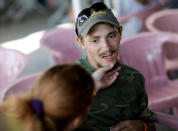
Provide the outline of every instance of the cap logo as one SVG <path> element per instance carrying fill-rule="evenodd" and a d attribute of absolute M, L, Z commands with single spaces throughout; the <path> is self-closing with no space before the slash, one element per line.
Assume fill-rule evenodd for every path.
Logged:
<path fill-rule="evenodd" d="M 90 17 L 101 15 L 106 15 L 108 13 L 104 11 L 97 11 L 99 12 L 93 11 Z"/>

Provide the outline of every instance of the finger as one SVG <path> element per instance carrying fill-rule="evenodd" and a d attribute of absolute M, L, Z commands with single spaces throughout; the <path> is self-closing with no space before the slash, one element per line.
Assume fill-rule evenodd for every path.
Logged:
<path fill-rule="evenodd" d="M 118 77 L 119 72 L 116 72 L 122 68 L 120 67 L 118 67 L 118 68 L 111 72 L 106 74 L 105 77 L 108 78 L 106 77 L 110 78 L 114 77 L 116 74 Z"/>
<path fill-rule="evenodd" d="M 120 70 L 121 68 L 121 66 L 118 66 L 118 67 L 110 72 L 107 73 L 107 75 L 111 75 Z"/>
<path fill-rule="evenodd" d="M 119 74 L 117 71 L 114 75 L 110 76 L 106 85 L 108 86 L 112 84 L 113 82 L 114 84 L 114 82 L 117 78 L 117 77 Z"/>
<path fill-rule="evenodd" d="M 107 74 L 106 73 L 107 71 L 113 68 L 113 63 L 112 65 L 100 68 L 93 73 L 94 74 L 98 73 L 96 74 L 101 75 Z"/>
<path fill-rule="evenodd" d="M 94 79 L 99 80 L 103 77 L 105 76 L 106 78 L 106 72 L 114 67 L 113 66 L 114 65 L 109 66 L 100 68 L 93 73 L 92 76 Z"/>
<path fill-rule="evenodd" d="M 112 65 L 105 67 L 100 68 L 91 75 L 95 78 L 96 77 L 97 77 L 96 80 L 98 78 L 99 79 L 103 77 L 105 75 L 106 77 L 106 73 L 108 75 L 108 73 L 110 74 L 109 75 L 111 75 L 118 71 L 118 69 L 119 71 L 121 67 L 119 67 L 115 69 L 111 72 L 109 72 L 108 71 L 112 69 L 114 65 L 112 63 Z"/>
<path fill-rule="evenodd" d="M 114 64 L 109 65 L 111 66 L 107 66 L 103 67 L 103 71 L 106 72 L 110 70 L 114 67 Z"/>
<path fill-rule="evenodd" d="M 99 68 L 99 69 L 92 73 L 92 77 L 97 80 L 99 80 L 105 75 L 105 71 L 104 66 L 103 68 Z"/>
<path fill-rule="evenodd" d="M 101 83 L 102 87 L 101 85 L 101 88 L 105 88 L 109 86 L 117 79 L 118 73 L 118 71 L 116 74 L 110 77 L 106 77 L 104 81 L 104 82 Z"/>

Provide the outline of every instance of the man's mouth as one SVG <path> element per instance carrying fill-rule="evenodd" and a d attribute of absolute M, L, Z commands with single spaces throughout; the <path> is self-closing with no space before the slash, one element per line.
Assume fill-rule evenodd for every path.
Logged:
<path fill-rule="evenodd" d="M 106 60 L 109 61 L 113 60 L 115 51 L 109 51 L 111 52 L 104 53 L 101 55 L 101 59 L 102 58 Z"/>

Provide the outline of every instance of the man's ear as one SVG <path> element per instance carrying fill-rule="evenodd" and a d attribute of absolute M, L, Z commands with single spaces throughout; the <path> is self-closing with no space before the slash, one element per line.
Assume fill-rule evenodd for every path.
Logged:
<path fill-rule="evenodd" d="M 120 33 L 121 37 L 122 36 L 123 28 L 123 26 L 121 26 L 119 27 Z"/>
<path fill-rule="evenodd" d="M 84 49 L 85 49 L 84 43 L 82 41 L 79 37 L 77 37 L 77 41 L 81 48 Z"/>

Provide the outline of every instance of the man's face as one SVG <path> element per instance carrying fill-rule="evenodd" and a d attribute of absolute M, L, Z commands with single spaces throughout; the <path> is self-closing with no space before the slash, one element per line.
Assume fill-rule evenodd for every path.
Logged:
<path fill-rule="evenodd" d="M 110 25 L 111 24 L 104 23 L 100 23 L 98 24 L 97 24 L 93 27 L 92 28 L 87 36 L 83 38 L 81 42 L 79 42 L 82 47 L 87 51 L 87 59 L 89 63 L 97 69 L 101 67 L 108 66 L 112 64 L 115 64 L 117 60 L 118 53 L 120 42 L 121 36 L 117 28 Z"/>

